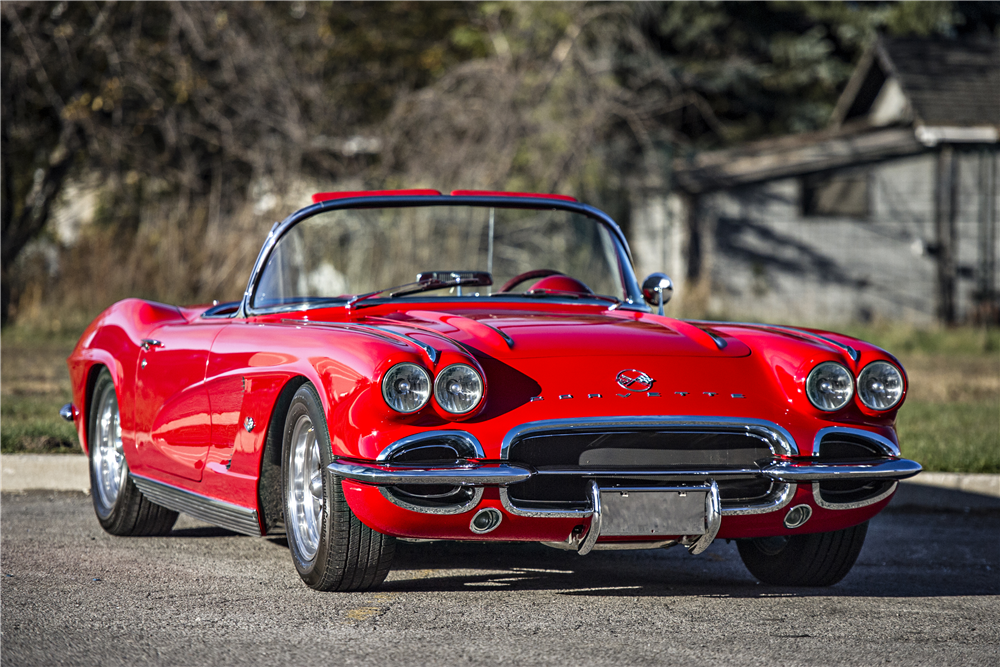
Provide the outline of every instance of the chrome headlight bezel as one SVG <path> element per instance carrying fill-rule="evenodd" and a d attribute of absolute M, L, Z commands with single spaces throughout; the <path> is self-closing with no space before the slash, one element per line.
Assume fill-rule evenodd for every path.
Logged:
<path fill-rule="evenodd" d="M 824 412 L 834 412 L 840 410 L 849 405 L 854 394 L 854 377 L 846 367 L 839 363 L 832 361 L 818 363 L 811 371 L 806 378 L 805 389 L 809 402 L 816 408 Z M 838 387 L 831 391 L 823 387 L 824 380 L 836 380 Z"/>
<path fill-rule="evenodd" d="M 905 383 L 902 371 L 896 365 L 884 360 L 877 360 L 866 365 L 857 378 L 857 392 L 860 400 L 864 406 L 874 411 L 883 412 L 893 409 L 899 404 L 903 396 Z M 892 388 L 886 391 L 894 393 L 894 398 L 890 403 L 882 405 L 877 404 L 877 389 L 869 390 L 868 377 L 874 374 L 888 371 L 888 378 L 884 374 L 879 384 L 884 387 L 888 384 L 893 384 Z"/>
<path fill-rule="evenodd" d="M 423 408 L 430 400 L 432 383 L 430 373 L 420 365 L 410 362 L 402 362 L 391 367 L 383 376 L 381 382 L 381 391 L 384 401 L 392 410 L 404 414 L 411 414 Z M 405 390 L 398 382 L 406 382 Z M 404 397 L 412 394 L 412 398 L 408 399 Z"/>
<path fill-rule="evenodd" d="M 437 404 L 447 413 L 457 415 L 464 415 L 476 409 L 482 402 L 485 384 L 481 374 L 473 367 L 464 363 L 457 363 L 447 366 L 438 373 L 434 383 L 434 394 Z M 455 392 L 455 383 L 459 384 Z"/>

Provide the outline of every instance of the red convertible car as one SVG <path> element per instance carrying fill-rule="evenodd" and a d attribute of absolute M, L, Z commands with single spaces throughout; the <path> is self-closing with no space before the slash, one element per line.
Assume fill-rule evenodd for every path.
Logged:
<path fill-rule="evenodd" d="M 474 191 L 326 192 L 270 230 L 240 301 L 181 308 L 131 298 L 113 305 L 90 324 L 69 359 L 74 401 L 63 408 L 89 455 L 93 502 L 100 525 L 115 536 L 169 533 L 179 511 L 236 532 L 257 535 L 285 534 L 295 567 L 307 585 L 320 590 L 367 590 L 380 585 L 390 569 L 396 539 L 530 541 L 579 552 L 683 546 L 696 555 L 717 539 L 735 539 L 745 565 L 760 581 L 784 585 L 829 586 L 844 577 L 859 555 L 870 519 L 887 505 L 899 481 L 920 471 L 918 463 L 901 458 L 893 421 L 908 389 L 897 359 L 874 345 L 833 333 L 761 324 L 677 320 L 662 313 L 673 288 L 668 277 L 655 273 L 639 285 L 621 229 L 605 213 L 565 196 Z"/>

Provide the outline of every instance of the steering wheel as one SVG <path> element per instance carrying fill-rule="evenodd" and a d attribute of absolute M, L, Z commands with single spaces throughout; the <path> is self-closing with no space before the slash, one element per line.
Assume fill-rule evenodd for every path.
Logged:
<path fill-rule="evenodd" d="M 550 269 L 536 269 L 524 272 L 513 277 L 504 283 L 502 287 L 498 290 L 498 293 L 505 293 L 510 291 L 518 285 L 528 280 L 552 276 L 562 276 L 566 274 Z"/>

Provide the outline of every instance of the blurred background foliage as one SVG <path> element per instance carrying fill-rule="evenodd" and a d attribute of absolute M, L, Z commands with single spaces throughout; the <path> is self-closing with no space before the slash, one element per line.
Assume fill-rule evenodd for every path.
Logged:
<path fill-rule="evenodd" d="M 669 183 L 669 158 L 766 137 L 823 128 L 853 68 L 877 35 L 1000 38 L 1000 2 L 976 2 L 360 3 L 3 2 L 0 11 L 2 114 L 2 312 L 3 334 L 3 451 L 77 451 L 71 427 L 54 414 L 70 393 L 63 360 L 87 322 L 115 300 L 132 295 L 179 304 L 238 298 L 268 226 L 323 190 L 408 187 L 508 189 L 568 193 L 604 209 L 628 227 L 630 194 L 653 171 Z M 906 454 L 937 470 L 1000 472 L 1000 451 L 997 447 L 997 331 L 870 328 L 848 331 L 899 352 L 915 388 L 898 421 Z"/>
<path fill-rule="evenodd" d="M 75 327 L 118 298 L 131 295 L 184 303 L 238 297 L 268 223 L 307 202 L 310 190 L 355 187 L 501 188 L 566 192 L 607 209 L 628 225 L 628 189 L 674 154 L 823 126 L 854 65 L 876 34 L 953 36 L 997 33 L 1000 2 L 537 3 L 310 3 L 4 2 L 2 10 L 2 292 L 2 321 Z"/>

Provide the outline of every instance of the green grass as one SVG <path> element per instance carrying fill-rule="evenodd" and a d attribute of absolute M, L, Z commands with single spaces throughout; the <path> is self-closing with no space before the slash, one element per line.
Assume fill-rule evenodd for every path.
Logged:
<path fill-rule="evenodd" d="M 77 453 L 81 451 L 74 425 L 62 419 L 56 411 L 69 400 L 68 396 L 60 403 L 58 398 L 8 395 L 4 397 L 0 409 L 0 453 Z"/>
<path fill-rule="evenodd" d="M 1000 327 L 975 327 L 969 326 L 948 328 L 942 327 L 922 328 L 900 325 L 864 325 L 835 326 L 820 327 L 855 337 L 880 347 L 895 355 L 920 354 L 940 356 L 967 355 L 991 355 L 995 358 L 1000 356 Z"/>
<path fill-rule="evenodd" d="M 962 403 L 943 403 L 919 401 L 907 401 L 897 416 L 897 430 L 903 456 L 917 461 L 923 465 L 925 470 L 980 473 L 1000 473 L 1000 405 L 997 401 Z"/>

